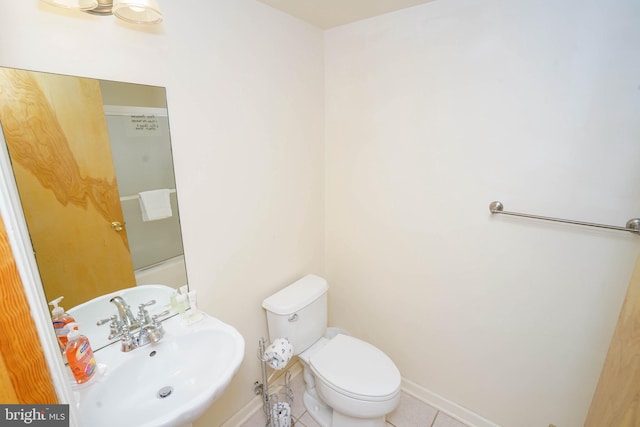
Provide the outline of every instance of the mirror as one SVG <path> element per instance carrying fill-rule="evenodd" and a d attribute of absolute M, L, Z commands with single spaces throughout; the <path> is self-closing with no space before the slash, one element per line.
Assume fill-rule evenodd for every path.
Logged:
<path fill-rule="evenodd" d="M 165 88 L 6 68 L 0 68 L 0 118 L 22 206 L 47 300 L 65 296 L 62 305 L 67 309 L 109 292 L 144 284 L 162 284 L 177 287 L 187 284 L 171 148 Z"/>

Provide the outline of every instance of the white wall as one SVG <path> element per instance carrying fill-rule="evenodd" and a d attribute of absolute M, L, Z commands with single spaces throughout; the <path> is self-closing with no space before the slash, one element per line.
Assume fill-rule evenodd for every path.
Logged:
<path fill-rule="evenodd" d="M 564 0 L 441 0 L 325 32 L 327 212 L 326 259 L 330 291 L 330 321 L 380 346 L 396 361 L 404 378 L 491 421 L 508 427 L 579 426 L 584 422 L 638 251 L 640 239 L 634 235 L 502 216 L 492 218 L 487 207 L 492 200 L 501 200 L 508 210 L 619 225 L 640 214 L 640 79 L 640 4 L 635 0 L 600 1 Z"/>
<path fill-rule="evenodd" d="M 266 320 L 260 303 L 267 296 L 308 272 L 323 273 L 323 196 L 323 32 L 252 0 L 209 0 L 159 1 L 166 18 L 161 27 L 141 29 L 118 23 L 116 19 L 75 14 L 31 1 L 4 1 L 0 6 L 0 66 L 20 68 L 155 85 L 166 86 L 182 226 L 190 286 L 198 291 L 200 308 L 237 327 L 246 340 L 246 359 L 227 392 L 195 425 L 217 426 L 253 398 L 253 382 L 261 377 L 256 354 L 258 337 L 267 335 Z"/>
<path fill-rule="evenodd" d="M 0 4 L 0 65 L 166 86 L 188 274 L 203 309 L 237 327 L 247 340 L 246 359 L 228 392 L 195 426 L 219 425 L 253 397 L 251 385 L 260 375 L 254 355 L 257 337 L 267 334 L 261 299 L 307 272 L 324 273 L 324 181 L 326 173 L 326 260 L 332 322 L 380 346 L 394 358 L 406 379 L 505 426 L 582 425 L 639 247 L 636 236 L 504 217 L 490 218 L 488 203 L 499 198 L 507 209 L 621 225 L 640 212 L 638 155 L 640 91 L 638 5 L 636 1 L 442 0 L 351 25 L 324 33 L 251 0 L 211 0 L 159 1 L 167 19 L 159 29 L 138 30 L 106 18 L 80 15 L 73 17 L 32 0 Z M 326 72 L 326 125 L 323 129 L 323 76 Z"/>

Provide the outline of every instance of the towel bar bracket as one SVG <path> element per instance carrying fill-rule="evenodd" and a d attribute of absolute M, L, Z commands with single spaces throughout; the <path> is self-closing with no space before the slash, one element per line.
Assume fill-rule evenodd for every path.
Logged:
<path fill-rule="evenodd" d="M 572 220 L 549 217 L 514 212 L 504 211 L 504 205 L 498 201 L 492 201 L 489 206 L 490 212 L 493 214 L 502 214 L 550 221 L 566 223 L 585 226 L 609 229 L 621 231 L 625 231 L 640 235 L 640 218 L 633 218 L 628 221 L 624 227 L 578 221 Z"/>
<path fill-rule="evenodd" d="M 640 218 L 633 218 L 626 222 L 626 228 L 630 229 L 629 231 L 633 230 L 638 233 L 640 233 Z"/>

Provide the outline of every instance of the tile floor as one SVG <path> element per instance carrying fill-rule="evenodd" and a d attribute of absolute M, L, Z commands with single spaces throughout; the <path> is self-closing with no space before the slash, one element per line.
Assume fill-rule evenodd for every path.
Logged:
<path fill-rule="evenodd" d="M 467 426 L 444 413 L 403 392 L 401 395 L 400 403 L 397 409 L 387 416 L 387 427 L 466 427 Z M 302 397 L 305 387 L 302 373 L 292 378 L 291 383 L 294 397 L 291 408 L 294 422 L 294 427 L 320 427 L 307 412 L 302 402 Z M 239 427 L 264 427 L 266 422 L 263 412 L 259 411 Z"/>

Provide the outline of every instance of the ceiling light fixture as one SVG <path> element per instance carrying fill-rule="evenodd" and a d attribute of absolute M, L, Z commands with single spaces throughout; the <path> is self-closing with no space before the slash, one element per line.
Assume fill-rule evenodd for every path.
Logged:
<path fill-rule="evenodd" d="M 54 6 L 72 9 L 78 9 L 87 13 L 104 16 L 113 14 L 118 18 L 127 22 L 137 24 L 156 24 L 161 22 L 163 18 L 158 5 L 157 0 L 40 0 Z"/>

